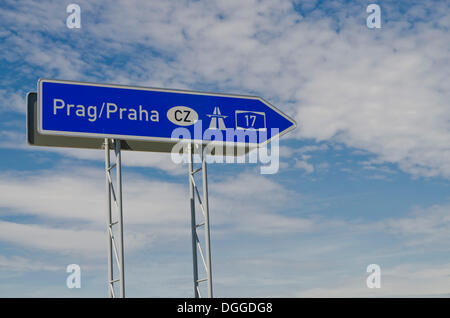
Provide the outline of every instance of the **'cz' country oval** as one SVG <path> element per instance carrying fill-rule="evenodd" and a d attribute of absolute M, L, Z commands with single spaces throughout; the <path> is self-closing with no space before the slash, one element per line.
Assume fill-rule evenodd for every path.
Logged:
<path fill-rule="evenodd" d="M 184 106 L 177 106 L 170 108 L 167 112 L 167 118 L 173 123 L 180 126 L 186 126 L 193 125 L 198 119 L 198 115 L 196 111 L 188 107 Z"/>

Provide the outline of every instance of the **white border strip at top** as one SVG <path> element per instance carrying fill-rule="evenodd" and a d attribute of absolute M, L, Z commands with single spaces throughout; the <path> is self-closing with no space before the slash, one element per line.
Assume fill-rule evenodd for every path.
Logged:
<path fill-rule="evenodd" d="M 42 83 L 44 82 L 90 86 L 101 87 L 106 87 L 146 91 L 169 92 L 173 93 L 197 95 L 201 95 L 225 97 L 258 100 L 292 123 L 293 125 L 282 131 L 277 135 L 266 140 L 262 143 L 256 144 L 257 146 L 261 147 L 268 143 L 274 138 L 280 137 L 290 131 L 296 128 L 297 125 L 294 119 L 291 118 L 269 103 L 260 97 L 255 96 L 232 94 L 213 93 L 193 91 L 172 89 L 155 88 L 151 88 L 135 86 L 131 86 L 112 84 L 101 84 L 89 82 L 82 82 L 63 80 L 59 80 L 40 78 L 37 85 L 38 93 L 37 117 L 38 121 L 37 125 L 37 129 L 40 134 L 53 135 L 73 136 L 78 137 L 113 138 L 112 139 L 152 141 L 165 142 L 173 143 L 176 139 L 161 137 L 150 137 L 127 135 L 103 134 L 93 133 L 73 132 L 48 130 L 44 130 L 42 126 Z M 244 146 L 249 144 L 256 145 L 253 143 L 231 142 L 228 141 L 224 142 L 217 142 L 226 146 Z M 201 143 L 204 142 L 212 142 L 207 140 L 196 140 L 178 139 L 178 141 L 189 141 Z"/>

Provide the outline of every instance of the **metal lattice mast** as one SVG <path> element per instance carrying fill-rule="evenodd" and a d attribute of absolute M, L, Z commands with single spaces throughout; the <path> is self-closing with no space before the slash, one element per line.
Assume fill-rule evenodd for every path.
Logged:
<path fill-rule="evenodd" d="M 108 248 L 108 293 L 110 298 L 115 298 L 117 295 L 115 284 L 119 282 L 119 296 L 124 299 L 125 295 L 124 266 L 123 222 L 122 205 L 122 190 L 121 167 L 121 147 L 120 140 L 110 140 L 106 138 L 104 143 L 105 153 L 106 196 L 107 200 L 107 226 Z M 110 147 L 114 147 L 115 161 L 111 166 L 110 159 Z M 114 187 L 111 170 L 116 168 L 116 184 Z M 117 227 L 117 233 L 118 239 L 116 241 L 114 227 Z M 117 213 L 112 213 L 114 209 Z M 117 274 L 118 278 L 114 278 Z"/>
<path fill-rule="evenodd" d="M 192 246 L 193 256 L 193 266 L 194 294 L 195 298 L 201 297 L 200 288 L 200 283 L 205 282 L 207 283 L 207 291 L 209 299 L 213 297 L 211 259 L 210 232 L 209 217 L 208 194 L 206 159 L 206 148 L 202 146 L 189 144 L 188 147 L 189 173 L 191 220 Z M 197 150 L 201 148 L 201 167 L 194 169 L 194 157 L 195 151 L 194 146 Z M 203 189 L 203 199 L 200 195 L 195 179 L 195 175 L 202 170 L 202 180 L 201 184 Z M 203 221 L 197 224 L 195 197 L 197 197 L 201 212 L 203 217 Z M 202 245 L 199 239 L 198 230 L 203 227 L 204 228 L 205 236 L 205 240 L 204 242 L 206 255 L 203 251 Z M 199 278 L 199 273 L 198 256 L 199 254 L 203 265 L 204 273 L 206 277 L 202 278 Z"/>

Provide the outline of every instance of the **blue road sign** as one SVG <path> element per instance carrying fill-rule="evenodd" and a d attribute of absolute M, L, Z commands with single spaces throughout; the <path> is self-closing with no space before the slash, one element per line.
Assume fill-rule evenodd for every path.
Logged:
<path fill-rule="evenodd" d="M 213 140 L 227 144 L 251 144 L 260 145 L 295 128 L 295 121 L 259 97 L 149 88 L 43 79 L 38 81 L 38 131 L 42 134 L 100 138 L 113 138 L 127 140 L 146 140 L 168 142 L 184 139 L 203 142 Z"/>

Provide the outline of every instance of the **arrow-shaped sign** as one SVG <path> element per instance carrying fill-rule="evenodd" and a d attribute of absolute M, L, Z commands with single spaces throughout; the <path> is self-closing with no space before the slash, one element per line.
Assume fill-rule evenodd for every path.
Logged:
<path fill-rule="evenodd" d="M 42 79 L 38 83 L 38 130 L 40 134 L 101 138 L 113 138 L 125 140 L 144 140 L 166 142 L 173 142 L 179 140 L 208 141 L 212 140 L 226 144 L 241 145 L 261 145 L 297 127 L 295 121 L 267 102 L 259 97 L 149 88 L 43 79 Z"/>

